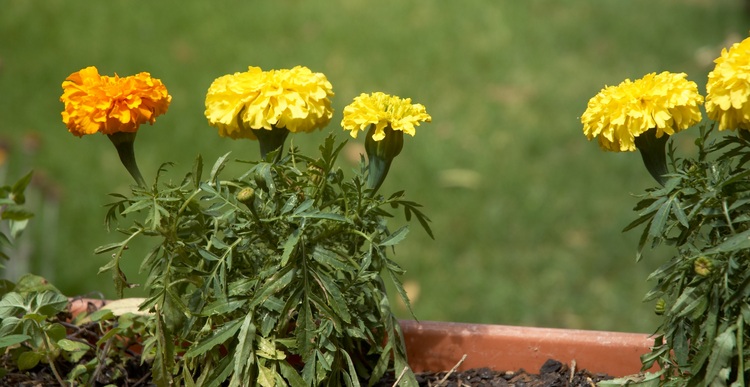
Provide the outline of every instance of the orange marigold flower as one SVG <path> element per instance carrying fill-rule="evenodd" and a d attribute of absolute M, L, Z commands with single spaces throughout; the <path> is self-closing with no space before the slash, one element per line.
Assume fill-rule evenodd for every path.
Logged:
<path fill-rule="evenodd" d="M 162 82 L 146 72 L 121 78 L 117 74 L 113 77 L 99 75 L 96 67 L 91 66 L 72 74 L 62 83 L 63 93 L 59 100 L 65 105 L 61 118 L 70 132 L 77 136 L 97 133 L 110 134 L 121 132 L 136 132 L 141 124 L 148 122 L 153 124 L 157 116 L 165 113 L 172 99 Z"/>

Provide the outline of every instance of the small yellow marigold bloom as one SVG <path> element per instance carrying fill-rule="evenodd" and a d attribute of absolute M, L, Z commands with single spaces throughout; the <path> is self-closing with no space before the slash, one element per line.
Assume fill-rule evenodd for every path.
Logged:
<path fill-rule="evenodd" d="M 331 120 L 333 113 L 330 98 L 334 95 L 331 85 L 323 73 L 314 73 L 304 66 L 297 66 L 291 69 L 263 71 L 258 67 L 249 67 L 247 72 L 240 72 L 219 77 L 210 85 L 205 102 L 206 108 L 205 113 L 210 125 L 217 127 L 222 137 L 258 139 L 251 129 L 262 129 L 285 128 L 290 132 L 309 132 L 325 127 Z"/>
<path fill-rule="evenodd" d="M 720 57 L 715 60 L 716 67 L 708 74 L 707 93 L 705 106 L 708 117 L 719 122 L 719 130 L 731 129 L 729 130 L 741 129 L 750 130 L 750 104 L 748 100 L 750 96 L 750 37 L 739 43 L 735 43 L 729 50 L 723 49 Z"/>
<path fill-rule="evenodd" d="M 703 101 L 703 97 L 699 94 L 695 83 L 686 79 L 686 74 L 663 72 L 659 74 L 651 73 L 635 81 L 627 79 L 617 86 L 606 87 L 588 102 L 587 109 L 581 117 L 584 133 L 588 139 L 598 138 L 599 144 L 604 150 L 615 151 L 635 151 L 634 138 L 655 127 L 657 139 L 665 134 L 672 135 L 701 121 L 699 106 Z"/>
<path fill-rule="evenodd" d="M 120 132 L 136 132 L 141 124 L 148 122 L 154 124 L 156 117 L 167 112 L 172 97 L 168 93 L 166 88 L 159 79 L 153 78 L 146 72 L 121 78 L 117 74 L 113 77 L 99 75 L 97 68 L 92 66 L 71 74 L 62 84 L 63 93 L 59 100 L 66 106 L 61 116 L 69 131 L 78 137 L 99 132 L 110 135 Z"/>
<path fill-rule="evenodd" d="M 381 141 L 385 136 L 385 129 L 388 125 L 394 130 L 403 132 L 412 136 L 415 136 L 415 126 L 419 126 L 421 122 L 431 122 L 431 116 L 427 114 L 424 106 L 420 104 L 412 104 L 410 98 L 403 99 L 380 92 L 376 92 L 368 95 L 364 93 L 354 99 L 352 103 L 344 108 L 341 125 L 346 130 L 351 130 L 351 136 L 355 138 L 360 130 L 367 131 L 370 125 L 375 125 L 372 140 Z"/>

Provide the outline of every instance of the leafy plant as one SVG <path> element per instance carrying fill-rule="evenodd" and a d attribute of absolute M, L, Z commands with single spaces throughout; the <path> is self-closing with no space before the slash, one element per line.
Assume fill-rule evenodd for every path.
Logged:
<path fill-rule="evenodd" d="M 2 261 L 10 259 L 5 250 L 11 247 L 13 239 L 17 238 L 26 227 L 29 219 L 33 217 L 33 213 L 24 208 L 25 200 L 25 191 L 32 178 L 32 173 L 31 171 L 13 184 L 0 186 L 0 269 L 3 269 Z"/>
<path fill-rule="evenodd" d="M 128 364 L 134 362 L 137 356 L 130 348 L 146 331 L 146 317 L 128 313 L 115 317 L 110 310 L 102 309 L 91 314 L 83 313 L 72 319 L 68 311 L 69 299 L 43 278 L 29 274 L 22 277 L 0 300 L 0 347 L 4 352 L 0 377 L 8 377 L 13 373 L 24 373 L 43 366 L 50 370 L 59 385 L 92 385 L 96 382 L 104 384 L 117 383 L 128 376 Z"/>
<path fill-rule="evenodd" d="M 663 319 L 652 353 L 644 356 L 644 367 L 649 368 L 655 362 L 667 370 L 670 385 L 726 385 L 730 381 L 742 386 L 750 375 L 750 336 L 744 326 L 750 319 L 750 185 L 747 163 L 750 159 L 750 143 L 744 136 L 723 136 L 713 140 L 712 127 L 702 126 L 696 144 L 698 151 L 696 158 L 679 159 L 675 155 L 674 148 L 670 147 L 669 158 L 672 168 L 664 187 L 647 191 L 635 208 L 639 216 L 626 230 L 645 224 L 640 240 L 639 255 L 646 245 L 653 247 L 663 244 L 672 246 L 677 251 L 673 258 L 650 275 L 649 280 L 656 282 L 654 289 L 644 299 L 656 302 L 657 312 Z"/>
<path fill-rule="evenodd" d="M 403 271 L 387 254 L 407 235 L 408 227 L 391 230 L 387 228 L 388 208 L 402 208 L 408 221 L 413 215 L 430 235 L 428 220 L 416 203 L 406 200 L 402 191 L 383 198 L 366 186 L 366 164 L 349 180 L 335 162 L 344 144 L 336 144 L 332 135 L 320 147 L 320 157 L 306 157 L 293 148 L 283 158 L 275 150 L 262 162 L 245 162 L 249 169 L 236 179 L 222 177 L 230 154 L 218 159 L 204 180 L 202 160 L 198 158 L 192 171 L 179 184 L 163 183 L 164 165 L 150 189 L 135 187 L 130 196 L 116 195 L 118 200 L 110 205 L 107 218 L 110 223 L 123 216 L 142 215 L 123 231 L 127 236 L 123 241 L 98 248 L 99 253 L 114 252 L 111 261 L 102 270 L 112 272 L 119 291 L 130 285 L 118 266 L 128 244 L 137 237 L 155 237 L 159 241 L 144 260 L 141 269 L 149 273 L 145 285 L 149 295 L 140 308 L 153 312 L 150 322 L 156 333 L 144 341 L 144 355 L 153 357 L 153 374 L 157 384 L 218 385 L 228 380 L 231 386 L 256 382 L 260 385 L 359 385 L 361 381 L 372 385 L 391 367 L 398 374 L 404 371 L 403 385 L 416 384 L 406 362 L 403 338 L 396 318 L 391 311 L 381 272 L 391 283 L 408 306 L 408 299 L 398 277 Z"/>
<path fill-rule="evenodd" d="M 648 277 L 657 284 L 645 297 L 646 301 L 656 301 L 656 313 L 662 317 L 652 352 L 642 357 L 645 370 L 651 368 L 656 361 L 661 367 L 662 384 L 680 386 L 743 386 L 750 375 L 750 341 L 745 326 L 750 318 L 750 173 L 748 168 L 750 137 L 750 83 L 746 82 L 750 74 L 750 37 L 722 51 L 708 77 L 706 98 L 700 95 L 696 83 L 688 81 L 685 73 L 652 73 L 634 81 L 626 80 L 617 86 L 607 87 L 591 100 L 581 119 L 587 138 L 597 138 L 602 149 L 613 151 L 640 151 L 645 166 L 661 187 L 647 190 L 635 208 L 639 215 L 624 231 L 644 225 L 638 245 L 638 260 L 646 246 L 669 245 L 674 251 L 674 257 Z M 685 158 L 678 158 L 671 135 L 694 126 L 699 127 L 699 136 L 695 141 L 697 155 Z M 736 135 L 712 138 L 713 129 L 737 131 Z M 701 105 L 712 122 L 702 124 Z"/>

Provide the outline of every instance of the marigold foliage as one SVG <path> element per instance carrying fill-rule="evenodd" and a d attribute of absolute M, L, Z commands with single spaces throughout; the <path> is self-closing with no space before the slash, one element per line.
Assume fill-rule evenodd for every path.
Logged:
<path fill-rule="evenodd" d="M 652 128 L 657 128 L 656 136 L 672 135 L 697 123 L 702 119 L 699 107 L 704 98 L 699 94 L 695 83 L 686 79 L 686 74 L 663 72 L 659 74 L 651 73 L 635 81 L 627 79 L 617 86 L 606 87 L 588 102 L 587 108 L 581 118 L 584 133 L 589 140 L 597 138 L 600 146 L 605 150 L 614 151 L 634 151 L 636 147 L 634 142 L 635 138 Z"/>
<path fill-rule="evenodd" d="M 385 129 L 388 125 L 394 130 L 401 131 L 410 135 L 415 136 L 415 127 L 419 126 L 421 122 L 431 122 L 431 116 L 427 114 L 424 106 L 420 104 L 412 104 L 410 98 L 403 99 L 380 92 L 369 94 L 362 94 L 354 99 L 352 103 L 344 108 L 344 117 L 340 125 L 346 130 L 351 130 L 351 136 L 355 138 L 360 130 L 367 131 L 370 125 L 375 125 L 375 130 L 372 136 L 372 140 L 379 141 L 385 137 Z"/>
<path fill-rule="evenodd" d="M 165 113 L 172 99 L 163 83 L 146 72 L 142 72 L 133 76 L 121 77 L 117 75 L 113 77 L 100 75 L 96 67 L 91 66 L 72 74 L 62 83 L 63 93 L 59 100 L 65 104 L 62 119 L 71 133 L 78 136 L 97 133 L 110 134 L 121 132 L 136 132 L 140 125 L 147 122 L 153 124 L 157 116 Z"/>
<path fill-rule="evenodd" d="M 299 66 L 289 69 L 263 71 L 258 67 L 251 67 L 245 72 L 239 72 L 219 77 L 210 85 L 205 102 L 206 108 L 205 113 L 210 125 L 217 127 L 221 137 L 258 139 L 251 129 L 262 129 L 285 128 L 291 132 L 309 132 L 325 127 L 331 120 L 333 113 L 330 98 L 334 95 L 331 85 L 323 73 L 314 73 L 306 67 Z"/>
<path fill-rule="evenodd" d="M 707 93 L 705 106 L 708 117 L 719 123 L 718 130 L 724 130 L 745 129 L 750 131 L 750 105 L 747 101 L 750 97 L 750 37 L 739 43 L 735 43 L 729 50 L 723 49 L 720 57 L 715 60 L 716 67 L 708 74 Z"/>

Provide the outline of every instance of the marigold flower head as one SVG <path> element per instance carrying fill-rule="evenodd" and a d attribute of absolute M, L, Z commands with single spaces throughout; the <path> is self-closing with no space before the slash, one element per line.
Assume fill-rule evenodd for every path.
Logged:
<path fill-rule="evenodd" d="M 385 128 L 389 127 L 394 130 L 403 132 L 412 136 L 415 136 L 415 126 L 419 126 L 423 122 L 431 122 L 431 116 L 427 114 L 424 106 L 420 104 L 412 104 L 410 98 L 403 99 L 380 92 L 376 92 L 368 95 L 364 93 L 354 99 L 352 103 L 344 108 L 341 125 L 346 130 L 351 130 L 351 136 L 355 138 L 360 130 L 367 131 L 370 125 L 374 125 L 373 140 L 380 141 L 385 137 Z"/>
<path fill-rule="evenodd" d="M 92 66 L 71 74 L 62 84 L 63 93 L 59 100 L 65 104 L 62 119 L 69 131 L 78 137 L 99 132 L 108 135 L 120 132 L 136 132 L 141 124 L 148 122 L 153 124 L 157 116 L 165 113 L 172 99 L 162 82 L 146 72 L 121 78 L 117 74 L 113 77 L 99 75 L 97 68 Z"/>
<path fill-rule="evenodd" d="M 613 151 L 634 151 L 636 147 L 634 139 L 650 129 L 656 129 L 656 137 L 660 139 L 664 134 L 672 135 L 701 121 L 700 105 L 704 98 L 699 94 L 695 83 L 686 79 L 686 74 L 663 72 L 659 74 L 651 73 L 635 81 L 627 79 L 617 86 L 606 87 L 588 102 L 587 108 L 581 118 L 584 133 L 589 140 L 597 138 L 602 149 Z"/>
<path fill-rule="evenodd" d="M 304 66 L 297 66 L 291 69 L 263 71 L 258 67 L 249 67 L 247 72 L 240 72 L 219 77 L 210 85 L 205 102 L 206 106 L 205 115 L 211 125 L 217 127 L 220 135 L 224 137 L 258 139 L 252 131 L 260 129 L 286 128 L 290 132 L 309 132 L 325 127 L 330 121 L 333 114 L 330 97 L 334 95 L 331 85 L 323 73 L 314 73 Z"/>
<path fill-rule="evenodd" d="M 715 69 L 708 74 L 707 91 L 705 107 L 708 117 L 719 122 L 719 130 L 733 129 L 741 129 L 750 130 L 750 104 L 748 100 L 750 96 L 750 37 L 739 43 L 735 43 L 729 50 L 723 49 L 720 57 L 715 60 Z"/>

